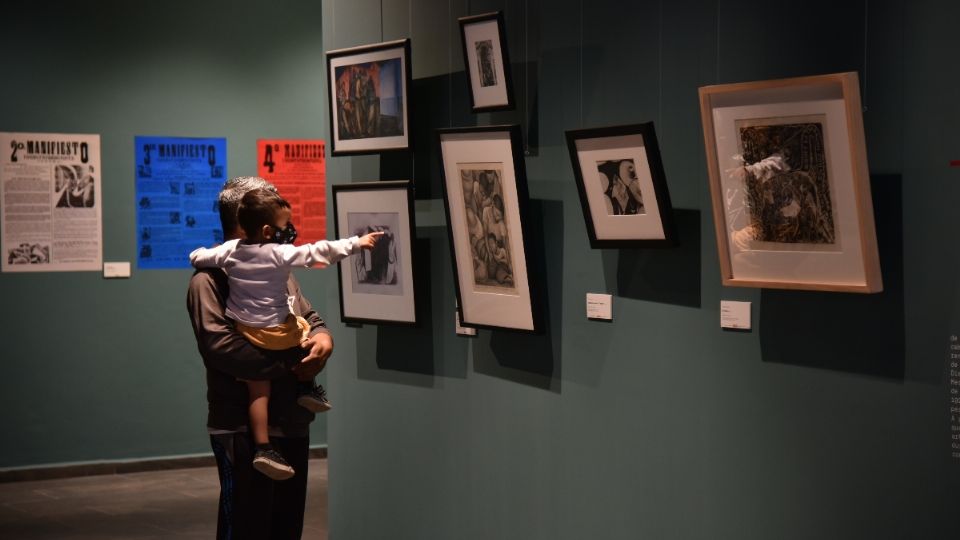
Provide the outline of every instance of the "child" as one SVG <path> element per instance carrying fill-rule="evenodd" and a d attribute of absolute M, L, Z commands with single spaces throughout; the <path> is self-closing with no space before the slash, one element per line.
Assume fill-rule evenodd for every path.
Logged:
<path fill-rule="evenodd" d="M 382 231 L 335 241 L 321 241 L 301 246 L 292 246 L 297 233 L 291 224 L 291 206 L 275 192 L 264 189 L 253 189 L 242 198 L 237 214 L 238 222 L 244 233 L 243 240 L 232 240 L 214 248 L 198 248 L 190 254 L 191 264 L 198 268 L 220 267 L 227 273 L 230 291 L 225 314 L 235 322 L 237 330 L 256 346 L 273 350 L 279 350 L 296 347 L 307 338 L 310 328 L 306 320 L 293 314 L 288 303 L 287 284 L 291 267 L 324 267 L 365 249 L 372 249 Z M 293 477 L 295 471 L 270 445 L 268 433 L 268 404 L 271 381 L 248 381 L 250 428 L 257 448 L 252 466 L 277 481 Z M 309 379 L 301 381 L 297 403 L 314 412 L 322 412 L 331 408 L 322 388 Z"/>

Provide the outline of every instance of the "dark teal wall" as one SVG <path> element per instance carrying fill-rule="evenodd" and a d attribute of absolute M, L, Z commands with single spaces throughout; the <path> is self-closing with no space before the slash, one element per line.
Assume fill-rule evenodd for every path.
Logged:
<path fill-rule="evenodd" d="M 532 199 L 545 231 L 550 333 L 537 339 L 489 331 L 472 340 L 453 336 L 453 288 L 442 210 L 435 200 L 418 204 L 419 234 L 430 247 L 432 315 L 425 331 L 337 327 L 340 360 L 329 367 L 329 387 L 338 395 L 337 410 L 329 416 L 331 538 L 342 539 L 637 539 L 956 538 L 960 533 L 960 461 L 950 458 L 949 389 L 945 375 L 949 335 L 960 333 L 955 211 L 960 175 L 948 162 L 960 158 L 955 70 L 960 4 L 945 1 L 772 2 L 759 0 L 549 1 L 336 0 L 324 3 L 324 43 L 326 50 L 410 36 L 414 82 L 463 71 L 456 17 L 504 9 L 518 93 L 535 90 L 536 149 L 526 161 Z M 887 291 L 877 296 L 763 291 L 721 287 L 697 98 L 699 85 L 858 70 L 861 80 Z M 671 252 L 590 250 L 563 136 L 565 129 L 652 120 L 656 126 L 683 244 Z M 329 170 L 337 181 L 366 180 L 394 174 L 394 160 L 331 158 Z M 721 299 L 753 301 L 754 331 L 736 334 L 718 329 Z M 474 117 L 465 111 L 465 88 L 455 85 L 447 95 L 449 124 L 518 121 L 524 112 Z M 586 291 L 614 294 L 614 323 L 588 322 L 583 314 Z M 415 172 L 418 189 L 436 185 L 419 167 L 430 147 L 417 146 Z"/>
<path fill-rule="evenodd" d="M 4 6 L 0 21 L 0 44 L 4 66 L 0 91 L 0 131 L 99 133 L 102 141 L 104 261 L 135 261 L 134 140 L 135 135 L 222 136 L 228 139 L 229 175 L 256 174 L 255 140 L 262 137 L 322 137 L 323 55 L 320 3 L 208 1 L 128 2 L 120 1 L 20 2 Z M 4 426 L 0 467 L 187 454 L 210 451 L 205 432 L 204 376 L 184 307 L 189 271 L 136 271 L 130 280 L 105 280 L 97 273 L 0 274 L 3 377 L 0 381 L 0 408 Z M 303 276 L 304 289 L 323 314 L 327 311 L 326 294 L 334 274 L 317 272 Z M 326 443 L 326 418 L 315 423 L 313 443 Z"/>
<path fill-rule="evenodd" d="M 228 136 L 229 174 L 255 172 L 255 138 L 327 136 L 323 50 L 411 36 L 415 79 L 448 82 L 446 123 L 513 121 L 531 110 L 538 137 L 526 167 L 544 238 L 551 333 L 538 339 L 486 332 L 471 341 L 453 336 L 453 288 L 442 208 L 435 197 L 417 203 L 418 234 L 429 251 L 430 315 L 423 330 L 333 326 L 338 346 L 326 378 L 335 409 L 316 424 L 314 443 L 330 431 L 330 537 L 339 539 L 620 538 L 682 539 L 955 538 L 960 530 L 960 463 L 951 459 L 946 364 L 948 336 L 960 333 L 956 212 L 960 170 L 947 165 L 960 157 L 955 65 L 960 6 L 946 0 L 913 2 L 615 1 L 337 0 L 324 3 L 174 2 L 48 2 L 5 7 L 0 26 L 6 68 L 0 90 L 0 130 L 101 133 L 103 146 L 105 261 L 134 259 L 133 137 L 137 135 Z M 879 228 L 902 232 L 902 242 L 883 242 L 888 291 L 875 299 L 807 293 L 789 295 L 720 286 L 696 94 L 700 85 L 851 70 L 861 74 L 871 172 L 899 175 L 901 192 L 881 199 Z M 95 272 L 0 276 L 3 379 L 0 396 L 5 428 L 0 467 L 206 452 L 202 371 L 182 305 L 188 271 L 136 272 L 131 280 L 105 281 Z M 562 133 L 567 128 L 655 120 L 684 245 L 670 252 L 589 249 Z M 465 89 L 442 77 L 463 70 L 456 17 L 504 8 L 518 91 L 534 94 L 520 113 L 473 117 L 464 111 Z M 332 182 L 377 179 L 388 167 L 369 157 L 331 159 L 327 171 Z M 753 301 L 755 330 L 749 334 L 718 329 L 720 299 Z M 318 310 L 336 319 L 337 295 L 332 271 L 301 277 Z M 614 293 L 614 324 L 585 321 L 585 292 Z M 418 146 L 417 186 L 437 184 L 423 169 L 423 146 Z M 786 326 L 800 314 L 808 322 Z"/>

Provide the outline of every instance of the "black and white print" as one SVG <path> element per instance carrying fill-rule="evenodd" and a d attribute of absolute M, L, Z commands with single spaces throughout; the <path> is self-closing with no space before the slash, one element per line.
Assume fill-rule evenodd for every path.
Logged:
<path fill-rule="evenodd" d="M 92 166 L 76 165 L 58 165 L 54 167 L 56 208 L 92 208 L 95 204 L 95 180 Z"/>
<path fill-rule="evenodd" d="M 46 264 L 50 263 L 50 246 L 38 243 L 22 243 L 18 246 L 8 250 L 7 259 L 7 264 L 14 265 L 39 264 Z"/>
<path fill-rule="evenodd" d="M 826 245 L 835 244 L 837 238 L 825 148 L 823 118 L 805 118 L 786 123 L 756 120 L 738 122 L 737 131 L 743 166 L 743 177 L 749 225 L 737 234 L 757 242 Z"/>
<path fill-rule="evenodd" d="M 488 39 L 475 42 L 475 48 L 477 60 L 477 65 L 480 82 L 481 87 L 489 87 L 497 85 L 496 66 L 495 52 L 493 45 L 493 41 Z"/>
<path fill-rule="evenodd" d="M 608 215 L 634 215 L 645 214 L 643 199 L 635 164 L 633 159 L 616 159 L 616 160 L 597 161 L 597 167 L 601 181 L 603 185 L 604 200 Z"/>
<path fill-rule="evenodd" d="M 458 164 L 464 200 L 464 208 L 473 269 L 474 283 L 477 289 L 492 288 L 499 290 L 515 290 L 513 256 L 509 240 L 509 228 L 506 218 L 502 180 L 502 163 L 475 163 L 473 164 Z"/>
<path fill-rule="evenodd" d="M 400 229 L 399 213 L 393 212 L 369 213 L 357 212 L 348 212 L 347 217 L 348 228 L 351 235 L 361 236 L 374 232 L 384 231 L 372 250 L 362 250 L 357 254 L 343 261 L 345 271 L 349 268 L 353 293 L 360 293 L 398 296 L 403 295 L 402 265 L 399 233 Z"/>

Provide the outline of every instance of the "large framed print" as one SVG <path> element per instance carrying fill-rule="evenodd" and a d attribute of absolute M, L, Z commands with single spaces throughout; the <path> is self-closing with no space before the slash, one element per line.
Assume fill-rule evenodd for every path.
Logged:
<path fill-rule="evenodd" d="M 341 261 L 338 266 L 341 313 L 342 321 L 350 323 L 400 324 L 413 325 L 417 323 L 415 297 L 413 250 L 415 225 L 414 220 L 414 200 L 412 184 L 408 181 L 385 181 L 334 185 L 332 189 L 335 219 L 335 233 L 338 238 L 359 236 L 378 231 L 385 233 L 371 250 L 365 250 Z"/>
<path fill-rule="evenodd" d="M 410 39 L 394 41 L 326 52 L 327 66 L 331 151 L 333 156 L 371 153 L 409 149 L 411 144 L 408 105 L 411 85 L 410 50 Z"/>
<path fill-rule="evenodd" d="M 497 12 L 459 18 L 461 40 L 469 87 L 469 93 L 473 113 L 513 109 L 514 105 L 511 72 L 506 41 L 504 20 L 502 12 Z"/>
<path fill-rule="evenodd" d="M 538 280 L 529 278 L 534 266 L 529 246 L 528 194 L 519 125 L 438 129 L 445 205 L 454 271 L 457 300 L 463 326 L 477 328 L 499 328 L 538 333 L 543 327 Z"/>
<path fill-rule="evenodd" d="M 590 242 L 593 248 L 661 247 L 676 245 L 676 235 L 672 208 L 654 128 L 652 123 L 566 131 L 566 137 Z"/>
<path fill-rule="evenodd" d="M 819 76 L 703 87 L 699 91 L 707 159 L 723 285 L 872 293 L 883 290 L 873 212 L 857 73 L 841 73 Z"/>

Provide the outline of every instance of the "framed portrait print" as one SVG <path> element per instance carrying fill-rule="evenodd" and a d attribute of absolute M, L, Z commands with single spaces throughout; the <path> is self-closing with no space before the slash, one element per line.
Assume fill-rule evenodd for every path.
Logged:
<path fill-rule="evenodd" d="M 505 27 L 502 11 L 459 18 L 464 58 L 468 78 L 470 99 L 473 113 L 512 109 L 514 107 L 511 72 L 505 35 Z"/>
<path fill-rule="evenodd" d="M 394 41 L 326 52 L 327 66 L 331 150 L 332 156 L 372 153 L 410 149 L 409 92 L 411 86 L 410 39 Z"/>
<path fill-rule="evenodd" d="M 652 123 L 566 131 L 566 137 L 591 246 L 595 248 L 661 247 L 676 245 L 676 236 L 673 213 L 653 124 Z"/>
<path fill-rule="evenodd" d="M 538 333 L 542 328 L 539 285 L 530 275 L 534 260 L 526 242 L 530 241 L 530 225 L 528 221 L 528 194 L 519 125 L 466 128 L 454 128 L 437 130 L 441 152 L 444 199 L 452 256 L 458 306 L 463 326 L 477 328 L 501 328 Z"/>
<path fill-rule="evenodd" d="M 412 325 L 417 324 L 414 283 L 413 247 L 414 241 L 414 201 L 412 185 L 409 181 L 384 181 L 333 185 L 332 189 L 335 219 L 335 233 L 338 239 L 359 236 L 378 231 L 384 232 L 372 250 L 364 250 L 341 261 L 338 266 L 341 315 L 342 321 L 350 323 L 400 324 Z"/>
<path fill-rule="evenodd" d="M 865 145 L 858 79 L 855 72 L 819 76 L 703 87 L 699 91 L 714 217 L 724 285 L 869 293 L 882 291 L 882 285 Z"/>

